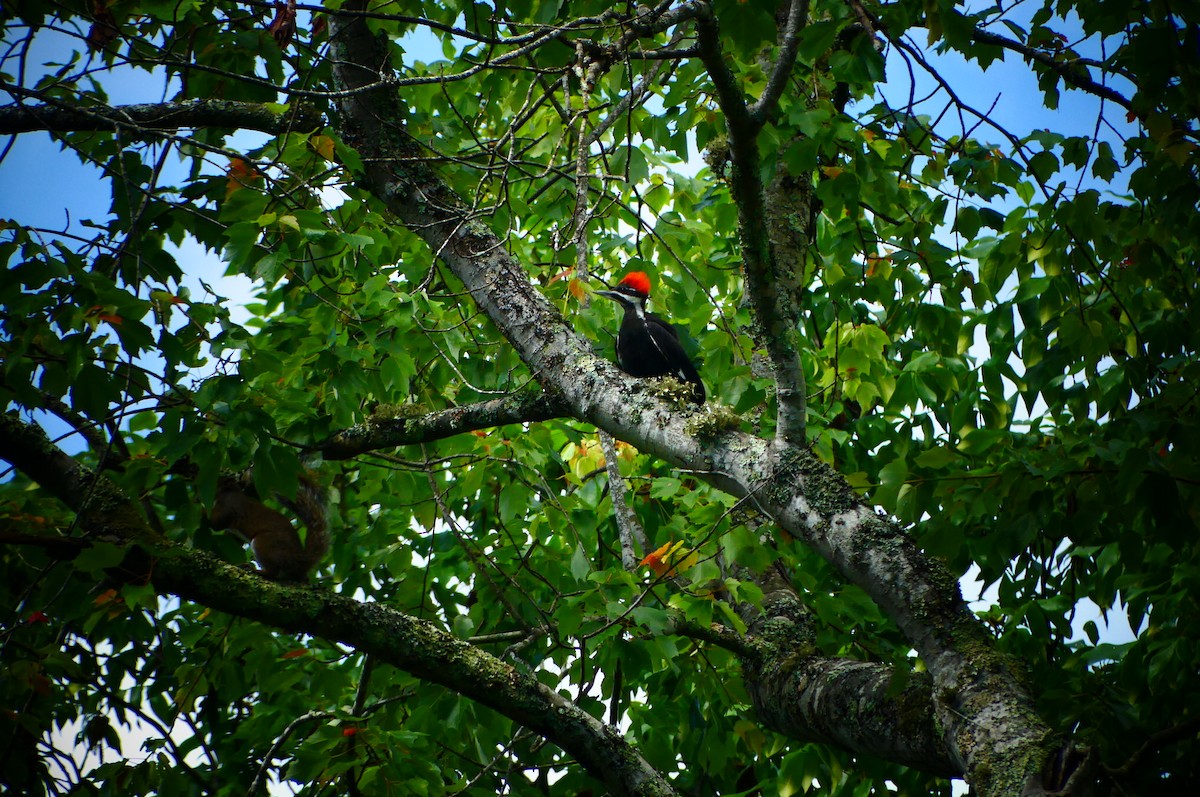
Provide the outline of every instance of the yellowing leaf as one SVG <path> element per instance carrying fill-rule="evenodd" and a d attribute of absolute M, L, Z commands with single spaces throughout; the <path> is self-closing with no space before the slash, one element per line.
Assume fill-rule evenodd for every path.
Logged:
<path fill-rule="evenodd" d="M 93 601 L 94 606 L 103 606 L 113 602 L 124 602 L 117 590 L 109 588 L 97 596 Z"/>
<path fill-rule="evenodd" d="M 568 292 L 578 301 L 583 301 L 586 294 L 586 289 L 583 281 L 577 278 L 572 278 L 568 283 Z"/>
<path fill-rule="evenodd" d="M 309 138 L 309 145 L 323 158 L 328 161 L 334 160 L 334 142 L 331 137 L 323 135 L 316 135 Z"/>
<path fill-rule="evenodd" d="M 766 736 L 756 723 L 746 719 L 742 719 L 737 721 L 734 726 L 734 731 L 737 736 L 740 737 L 750 750 L 757 754 L 761 753 L 766 742 Z"/>

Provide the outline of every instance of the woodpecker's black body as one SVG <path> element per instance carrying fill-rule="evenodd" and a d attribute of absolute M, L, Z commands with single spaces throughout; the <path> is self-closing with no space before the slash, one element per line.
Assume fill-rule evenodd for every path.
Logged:
<path fill-rule="evenodd" d="M 697 370 L 683 349 L 675 327 L 663 318 L 647 312 L 645 308 L 649 293 L 649 280 L 643 272 L 632 272 L 624 278 L 615 290 L 598 291 L 599 294 L 615 301 L 623 307 L 623 317 L 616 343 L 617 361 L 622 370 L 634 377 L 653 377 L 670 376 L 694 386 L 692 400 L 698 404 L 704 404 L 706 392 Z"/>

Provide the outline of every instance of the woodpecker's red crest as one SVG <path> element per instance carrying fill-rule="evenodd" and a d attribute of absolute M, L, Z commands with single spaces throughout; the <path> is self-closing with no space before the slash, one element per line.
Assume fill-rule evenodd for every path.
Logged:
<path fill-rule="evenodd" d="M 628 288 L 644 297 L 648 297 L 651 285 L 650 280 L 646 273 L 641 271 L 634 271 L 627 274 L 619 283 L 618 288 Z"/>

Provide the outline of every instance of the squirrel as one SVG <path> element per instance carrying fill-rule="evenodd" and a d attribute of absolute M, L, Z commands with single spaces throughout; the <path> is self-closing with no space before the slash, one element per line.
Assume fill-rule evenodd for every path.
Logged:
<path fill-rule="evenodd" d="M 259 500 L 245 477 L 226 476 L 219 480 L 215 501 L 209 516 L 210 523 L 214 529 L 232 529 L 249 542 L 264 578 L 280 582 L 307 582 L 312 571 L 329 549 L 330 543 L 322 491 L 311 479 L 301 476 L 295 500 L 280 499 L 306 526 L 306 534 L 303 544 L 293 523 L 281 513 L 268 507 Z"/>

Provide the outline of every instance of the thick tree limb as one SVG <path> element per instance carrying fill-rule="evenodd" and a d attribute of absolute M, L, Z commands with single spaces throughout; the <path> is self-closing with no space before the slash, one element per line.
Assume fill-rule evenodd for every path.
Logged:
<path fill-rule="evenodd" d="M 6 459 L 81 516 L 81 526 L 89 536 L 101 536 L 139 547 L 153 558 L 147 573 L 156 589 L 286 631 L 321 636 L 344 643 L 425 680 L 445 686 L 537 732 L 580 761 L 588 772 L 618 794 L 655 796 L 676 794 L 670 784 L 616 731 L 538 681 L 534 675 L 515 668 L 434 625 L 377 603 L 363 603 L 337 594 L 306 587 L 290 587 L 266 581 L 203 552 L 184 548 L 152 532 L 133 503 L 104 476 L 95 474 L 53 446 L 40 429 L 7 414 L 0 417 L 0 458 Z"/>
<path fill-rule="evenodd" d="M 732 168 L 730 185 L 738 211 L 738 232 L 741 245 L 746 290 L 759 328 L 758 332 L 772 363 L 776 385 L 777 413 L 776 442 L 781 445 L 804 444 L 807 418 L 805 380 L 800 354 L 800 310 L 791 299 L 797 292 L 787 288 L 801 279 L 801 275 L 780 273 L 767 226 L 768 217 L 757 138 L 773 101 L 752 111 L 735 76 L 726 63 L 721 49 L 717 23 L 706 3 L 697 3 L 703 10 L 697 16 L 700 57 L 713 82 L 718 103 L 725 117 Z M 794 3 L 790 13 L 788 29 L 792 28 L 792 18 L 805 3 Z M 780 63 L 789 60 L 794 63 L 795 52 L 788 54 L 786 47 Z"/>
<path fill-rule="evenodd" d="M 798 51 L 800 33 L 806 25 L 809 7 L 809 0 L 791 0 L 787 17 L 780 36 L 780 51 L 766 87 L 759 99 L 749 109 L 750 115 L 758 124 L 765 124 L 775 109 L 791 77 Z"/>
<path fill-rule="evenodd" d="M 983 796 L 1039 791 L 1038 774 L 1052 744 L 1052 737 L 989 635 L 962 600 L 956 579 L 937 563 L 924 557 L 907 534 L 858 500 L 843 478 L 801 446 L 781 447 L 731 431 L 699 441 L 686 430 L 687 415 L 641 392 L 641 385 L 594 356 L 487 227 L 471 219 L 450 190 L 426 166 L 404 162 L 415 146 L 397 123 L 381 121 L 403 118 L 398 98 L 389 93 L 351 94 L 342 103 L 343 137 L 364 156 L 366 185 L 453 271 L 546 388 L 561 396 L 574 414 L 678 466 L 692 470 L 716 486 L 752 500 L 787 531 L 825 556 L 848 580 L 862 587 L 894 620 L 922 655 L 933 678 L 935 719 L 943 733 L 949 757 Z M 351 23 L 335 32 L 334 76 L 350 89 L 372 79 L 387 61 L 384 53 L 366 29 Z"/>
<path fill-rule="evenodd" d="M 314 447 L 328 460 L 343 460 L 372 451 L 433 441 L 473 431 L 518 423 L 533 423 L 570 415 L 569 407 L 553 394 L 540 391 L 527 391 L 496 399 L 428 413 L 405 416 L 373 416 L 363 423 L 337 432 Z"/>
<path fill-rule="evenodd" d="M 311 131 L 321 123 L 320 115 L 312 108 L 302 104 L 295 105 L 292 113 L 281 114 L 260 103 L 212 100 L 182 103 L 151 103 L 119 106 L 71 107 L 56 105 L 13 105 L 0 108 L 0 134 L 16 134 L 35 131 L 63 132 L 108 131 L 123 128 L 158 131 L 200 127 L 254 130 L 274 135 L 292 131 Z"/>
<path fill-rule="evenodd" d="M 837 745 L 858 753 L 865 752 L 943 777 L 955 777 L 962 773 L 937 730 L 931 678 L 925 673 L 914 673 L 884 664 L 824 657 L 816 654 L 817 622 L 804 606 L 783 563 L 777 561 L 758 573 L 734 565 L 733 576 L 756 584 L 764 591 L 761 606 L 745 603 L 734 608 L 747 623 L 751 651 L 741 652 L 747 688 L 757 715 L 765 726 L 790 737 Z"/>
<path fill-rule="evenodd" d="M 391 610 L 306 588 L 293 588 L 269 583 L 205 554 L 174 545 L 146 528 L 134 506 L 112 485 L 55 448 L 39 430 L 6 415 L 0 421 L 0 456 L 43 480 L 42 485 L 79 514 L 88 536 L 129 544 L 135 542 L 154 559 L 146 571 L 157 588 L 217 609 L 285 630 L 334 638 L 424 679 L 447 686 L 535 730 L 560 745 L 559 734 L 577 737 L 595 736 L 587 744 L 602 742 L 608 749 L 600 754 L 624 759 L 637 755 L 611 739 L 616 734 L 531 678 L 520 678 L 516 670 L 428 623 Z M 958 774 L 934 730 L 930 679 L 918 675 L 897 694 L 893 694 L 894 670 L 884 665 L 809 656 L 791 646 L 795 636 L 782 632 L 778 624 L 760 623 L 748 640 L 719 627 L 699 627 L 677 614 L 670 630 L 735 650 L 747 665 L 747 683 L 759 717 L 767 727 L 800 739 L 838 744 L 856 752 L 868 752 L 937 774 Z M 89 539 L 53 537 L 48 534 L 0 534 L 0 542 L 41 547 L 57 557 L 71 558 L 90 545 Z M 540 723 L 513 708 L 519 702 L 525 711 L 545 713 Z M 507 685 L 491 699 L 482 699 L 499 681 Z M 527 690 L 537 693 L 531 704 Z"/>
<path fill-rule="evenodd" d="M 773 656 L 761 671 L 748 671 L 747 682 L 756 713 L 765 726 L 792 738 L 836 744 L 858 753 L 866 753 L 947 778 L 961 775 L 959 765 L 949 756 L 938 735 L 933 710 L 933 680 L 925 673 L 912 673 L 902 688 L 895 690 L 896 669 L 886 665 L 860 661 L 797 656 Z"/>

